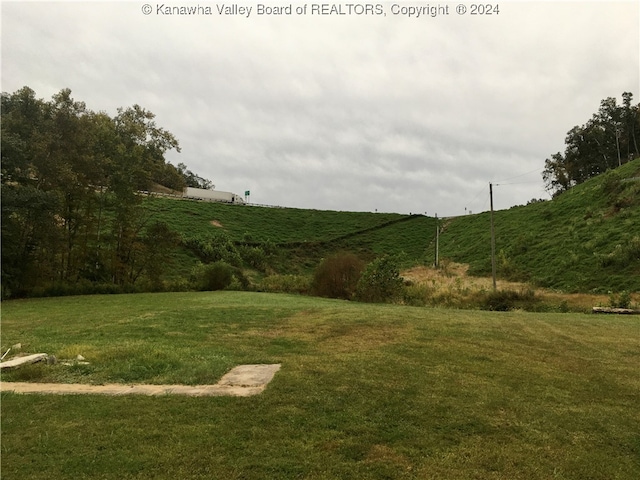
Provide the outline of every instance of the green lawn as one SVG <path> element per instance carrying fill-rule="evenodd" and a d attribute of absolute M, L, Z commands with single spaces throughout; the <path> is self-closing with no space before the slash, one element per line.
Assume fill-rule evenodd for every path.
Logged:
<path fill-rule="evenodd" d="M 75 382 L 214 383 L 232 366 L 247 363 L 282 363 L 282 367 L 262 395 L 245 398 L 132 397 L 2 395 L 2 479 L 117 479 L 136 478 L 291 479 L 640 479 L 640 318 L 568 314 L 499 313 L 360 304 L 306 297 L 242 292 L 205 292 L 52 298 L 3 302 L 2 350 L 21 341 L 24 351 L 53 353 L 61 360 L 82 354 L 90 365 L 34 365 L 3 376 L 3 380 Z"/>

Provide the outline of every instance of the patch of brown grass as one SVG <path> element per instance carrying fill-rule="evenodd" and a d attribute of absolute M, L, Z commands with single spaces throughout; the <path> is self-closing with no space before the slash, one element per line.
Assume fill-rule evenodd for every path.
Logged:
<path fill-rule="evenodd" d="M 423 266 L 414 267 L 401 273 L 404 279 L 419 284 L 426 284 L 435 287 L 436 291 L 445 290 L 453 288 L 460 289 L 467 289 L 476 291 L 493 289 L 492 279 L 488 277 L 472 277 L 467 274 L 470 265 L 442 261 L 439 269 Z M 511 282 L 503 280 L 497 280 L 497 288 L 502 289 L 521 290 L 529 285 L 519 282 Z"/>
<path fill-rule="evenodd" d="M 374 329 L 369 322 L 359 323 L 354 323 L 347 318 L 345 322 L 335 321 L 335 317 L 320 314 L 310 311 L 302 311 L 291 317 L 284 323 L 268 330 L 262 329 L 249 330 L 247 334 L 268 338 L 284 338 L 303 341 L 316 346 L 324 351 L 331 351 L 335 353 L 355 353 L 375 350 L 384 346 L 399 344 L 410 338 L 413 330 L 413 325 L 395 322 L 388 324 L 376 324 Z"/>
<path fill-rule="evenodd" d="M 376 444 L 370 448 L 365 460 L 368 463 L 381 463 L 387 465 L 391 465 L 406 470 L 412 470 L 412 462 L 404 455 L 399 453 L 388 445 Z"/>
<path fill-rule="evenodd" d="M 463 303 L 474 294 L 481 292 L 487 292 L 493 289 L 492 277 L 474 277 L 467 275 L 469 265 L 443 261 L 438 269 L 419 265 L 401 273 L 403 278 L 417 285 L 421 285 L 429 288 L 433 298 L 444 297 L 456 297 L 459 303 Z M 497 290 L 509 290 L 518 291 L 533 290 L 536 296 L 543 303 L 560 308 L 562 304 L 568 311 L 579 311 L 590 312 L 593 306 L 606 306 L 609 302 L 609 296 L 583 293 L 572 294 L 553 291 L 534 287 L 527 283 L 513 282 L 497 279 Z M 632 302 L 636 304 L 640 303 L 640 294 L 632 294 Z"/>

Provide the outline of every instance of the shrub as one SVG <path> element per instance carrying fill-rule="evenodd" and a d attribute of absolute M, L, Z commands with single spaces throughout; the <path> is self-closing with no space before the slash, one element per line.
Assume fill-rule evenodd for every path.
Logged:
<path fill-rule="evenodd" d="M 481 308 L 486 310 L 497 311 L 506 311 L 520 309 L 531 311 L 536 311 L 536 305 L 539 301 L 533 290 L 528 289 L 523 291 L 507 290 L 498 290 L 485 293 L 481 303 Z"/>
<path fill-rule="evenodd" d="M 631 299 L 630 292 L 624 291 L 617 295 L 612 293 L 611 293 L 609 297 L 609 306 L 613 308 L 618 308 L 627 309 L 631 308 Z"/>
<path fill-rule="evenodd" d="M 355 255 L 351 253 L 337 253 L 323 260 L 317 268 L 314 275 L 312 286 L 312 290 L 315 295 L 332 298 L 351 299 L 355 293 L 358 282 L 364 269 L 364 262 Z"/>
<path fill-rule="evenodd" d="M 260 247 L 247 246 L 245 245 L 238 248 L 239 253 L 243 260 L 245 264 L 257 270 L 265 272 L 266 267 L 266 257 L 265 251 Z"/>
<path fill-rule="evenodd" d="M 230 265 L 239 266 L 242 264 L 242 259 L 238 251 L 233 243 L 224 232 L 219 232 L 206 238 L 190 238 L 183 241 L 184 246 L 193 252 L 201 261 L 206 263 L 222 261 Z"/>
<path fill-rule="evenodd" d="M 400 276 L 397 262 L 389 256 L 383 256 L 370 263 L 365 269 L 357 285 L 355 299 L 366 302 L 391 302 L 400 297 L 403 287 L 403 282 Z"/>
<path fill-rule="evenodd" d="M 221 290 L 229 286 L 233 279 L 233 268 L 229 265 L 223 262 L 217 262 L 207 265 L 201 264 L 197 265 L 192 272 L 191 279 L 194 286 L 197 290 L 210 291 Z"/>

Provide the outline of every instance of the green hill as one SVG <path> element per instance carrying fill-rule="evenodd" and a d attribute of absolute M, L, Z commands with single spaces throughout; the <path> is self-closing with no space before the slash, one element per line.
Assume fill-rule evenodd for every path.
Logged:
<path fill-rule="evenodd" d="M 322 257 L 336 251 L 346 250 L 354 252 L 367 260 L 386 253 L 399 256 L 408 264 L 415 264 L 424 258 L 425 250 L 435 231 L 435 219 L 425 216 L 388 213 L 346 212 L 230 205 L 211 202 L 179 201 L 161 197 L 148 199 L 146 206 L 152 219 L 165 222 L 172 229 L 180 233 L 184 243 L 226 237 L 237 246 L 261 247 L 269 251 L 277 251 L 279 259 L 275 268 L 278 273 L 309 273 Z"/>
<path fill-rule="evenodd" d="M 570 292 L 606 293 L 610 291 L 640 291 L 640 158 L 580 185 L 551 200 L 495 212 L 497 269 L 499 278 L 530 282 L 535 285 Z M 383 253 L 398 256 L 405 267 L 433 263 L 435 219 L 420 215 L 356 212 L 345 212 L 229 205 L 217 203 L 180 201 L 164 198 L 149 198 L 145 203 L 151 219 L 165 221 L 170 228 L 180 233 L 183 243 L 181 254 L 176 256 L 175 275 L 182 275 L 196 263 L 197 257 L 183 246 L 190 241 L 214 241 L 223 237 L 239 247 L 258 247 L 273 252 L 269 273 L 310 274 L 322 257 L 337 251 L 352 251 L 367 261 Z M 468 264 L 472 275 L 486 276 L 491 274 L 490 237 L 490 213 L 485 213 L 441 220 L 440 257 Z"/>
<path fill-rule="evenodd" d="M 575 187 L 552 200 L 495 212 L 497 270 L 500 277 L 513 280 L 528 281 L 536 285 L 572 292 L 606 293 L 610 291 L 640 291 L 640 158 Z M 486 213 L 455 218 L 447 221 L 440 243 L 441 254 L 457 262 L 470 264 L 470 273 L 478 275 L 491 275 L 490 234 L 490 213 Z"/>

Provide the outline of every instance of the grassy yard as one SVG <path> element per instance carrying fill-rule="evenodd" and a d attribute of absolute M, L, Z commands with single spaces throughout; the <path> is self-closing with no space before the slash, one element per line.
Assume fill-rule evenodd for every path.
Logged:
<path fill-rule="evenodd" d="M 3 302 L 2 350 L 20 341 L 23 352 L 55 354 L 60 361 L 83 355 L 90 365 L 34 365 L 3 375 L 3 381 L 183 383 L 214 383 L 232 366 L 247 363 L 282 363 L 282 367 L 262 395 L 246 398 L 52 396 L 2 395 L 2 479 L 125 479 L 129 478 L 278 479 L 640 479 L 640 318 L 573 314 L 498 313 L 361 304 L 305 297 L 241 292 L 203 292 L 53 298 Z"/>

